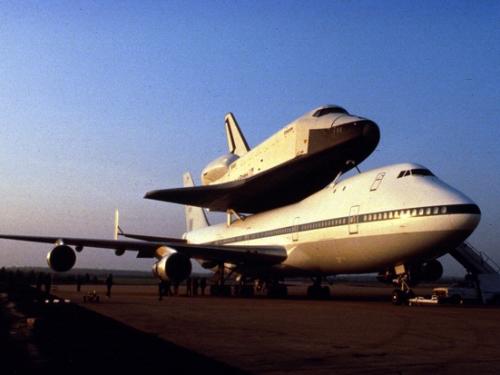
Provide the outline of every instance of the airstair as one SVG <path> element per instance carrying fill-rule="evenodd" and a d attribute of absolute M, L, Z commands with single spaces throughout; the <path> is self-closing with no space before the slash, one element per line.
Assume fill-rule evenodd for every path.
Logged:
<path fill-rule="evenodd" d="M 500 304 L 500 267 L 489 257 L 484 253 L 474 248 L 471 244 L 464 242 L 455 249 L 449 252 L 469 273 L 469 280 L 474 280 L 477 289 L 480 297 L 483 303 L 491 303 Z"/>
<path fill-rule="evenodd" d="M 500 267 L 489 257 L 484 253 L 476 249 L 470 244 L 468 242 L 464 242 L 455 249 L 449 252 L 451 256 L 455 258 L 468 272 L 474 275 L 483 274 L 500 274 Z"/>

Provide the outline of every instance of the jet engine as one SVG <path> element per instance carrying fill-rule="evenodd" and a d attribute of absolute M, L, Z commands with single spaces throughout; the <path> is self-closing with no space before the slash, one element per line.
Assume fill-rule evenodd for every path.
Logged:
<path fill-rule="evenodd" d="M 75 265 L 76 261 L 76 255 L 74 251 L 70 246 L 64 245 L 58 245 L 47 254 L 47 263 L 51 269 L 57 272 L 64 272 L 68 271 Z"/>
<path fill-rule="evenodd" d="M 190 258 L 186 255 L 175 252 L 165 256 L 153 265 L 153 275 L 158 278 L 165 281 L 170 280 L 176 282 L 180 282 L 186 279 L 190 276 L 192 270 L 192 266 Z"/>
<path fill-rule="evenodd" d="M 211 162 L 202 170 L 201 179 L 203 185 L 207 185 L 216 181 L 225 175 L 229 169 L 230 165 L 239 158 L 239 156 L 231 153 L 221 156 Z"/>
<path fill-rule="evenodd" d="M 436 281 L 441 278 L 443 273 L 443 269 L 442 265 L 439 261 L 434 259 L 412 267 L 410 267 L 410 278 L 415 284 L 421 282 L 432 282 Z"/>

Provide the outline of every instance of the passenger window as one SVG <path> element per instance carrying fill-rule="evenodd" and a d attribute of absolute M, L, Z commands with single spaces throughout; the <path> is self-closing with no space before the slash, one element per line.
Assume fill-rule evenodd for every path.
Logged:
<path fill-rule="evenodd" d="M 374 191 L 377 190 L 383 179 L 385 175 L 385 172 L 382 172 L 378 174 L 375 179 L 371 186 L 370 191 Z"/>

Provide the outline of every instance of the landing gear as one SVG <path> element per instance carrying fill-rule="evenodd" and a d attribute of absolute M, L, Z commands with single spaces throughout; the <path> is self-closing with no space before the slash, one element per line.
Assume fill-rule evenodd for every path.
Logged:
<path fill-rule="evenodd" d="M 238 297 L 242 297 L 246 298 L 253 297 L 254 295 L 254 287 L 253 283 L 249 283 L 249 279 L 242 274 L 236 278 L 237 283 L 234 287 L 234 295 Z"/>
<path fill-rule="evenodd" d="M 253 297 L 254 295 L 254 287 L 251 285 L 244 285 L 240 287 L 239 292 L 239 296 L 244 297 Z"/>
<path fill-rule="evenodd" d="M 307 297 L 313 299 L 328 299 L 330 296 L 330 288 L 327 286 L 321 286 L 322 279 L 321 277 L 317 277 L 313 279 L 313 285 L 309 286 L 307 290 Z"/>
<path fill-rule="evenodd" d="M 399 305 L 408 304 L 409 299 L 413 298 L 415 296 L 408 283 L 408 274 L 402 274 L 397 276 L 393 283 L 396 288 L 394 290 L 392 294 L 392 303 L 395 305 Z"/>
<path fill-rule="evenodd" d="M 277 281 L 272 281 L 274 282 L 266 283 L 267 295 L 268 297 L 275 298 L 284 298 L 288 296 L 288 290 L 286 285 L 282 284 Z"/>
<path fill-rule="evenodd" d="M 211 295 L 216 296 L 225 296 L 223 297 L 231 296 L 231 286 L 229 285 L 225 285 L 225 279 L 230 277 L 232 271 L 226 278 L 225 274 L 225 270 L 224 263 L 220 263 L 218 267 L 219 268 L 216 274 L 218 278 L 215 284 L 210 287 L 210 291 Z"/>
<path fill-rule="evenodd" d="M 212 285 L 210 288 L 210 294 L 213 296 L 217 296 L 226 297 L 231 296 L 231 287 L 228 285 Z"/>

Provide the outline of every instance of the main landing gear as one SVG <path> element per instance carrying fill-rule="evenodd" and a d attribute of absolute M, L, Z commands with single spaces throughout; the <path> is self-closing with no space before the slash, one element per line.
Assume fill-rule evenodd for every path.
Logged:
<path fill-rule="evenodd" d="M 322 277 L 316 277 L 314 278 L 313 279 L 313 285 L 309 286 L 307 290 L 307 297 L 313 299 L 328 299 L 330 296 L 330 288 L 327 286 L 323 286 L 321 285 L 322 281 Z"/>
<path fill-rule="evenodd" d="M 230 277 L 231 273 L 231 271 L 227 277 L 225 275 L 225 268 L 224 263 L 220 263 L 218 267 L 218 271 L 216 273 L 215 278 L 217 281 L 215 284 L 210 287 L 210 291 L 211 295 L 216 296 L 230 296 L 231 294 L 231 286 L 225 284 L 225 280 Z"/>
<path fill-rule="evenodd" d="M 273 298 L 284 298 L 288 296 L 288 289 L 286 285 L 279 282 L 281 281 L 278 280 L 267 281 L 266 284 L 267 296 Z"/>
<path fill-rule="evenodd" d="M 408 304 L 409 299 L 414 298 L 415 296 L 408 283 L 408 275 L 407 273 L 396 276 L 398 277 L 392 281 L 395 287 L 392 294 L 392 304 L 397 305 Z"/>
<path fill-rule="evenodd" d="M 255 290 L 252 282 L 243 274 L 241 274 L 237 276 L 235 281 L 238 283 L 234 285 L 233 291 L 234 289 L 234 296 L 247 298 L 255 296 L 254 295 Z"/>

